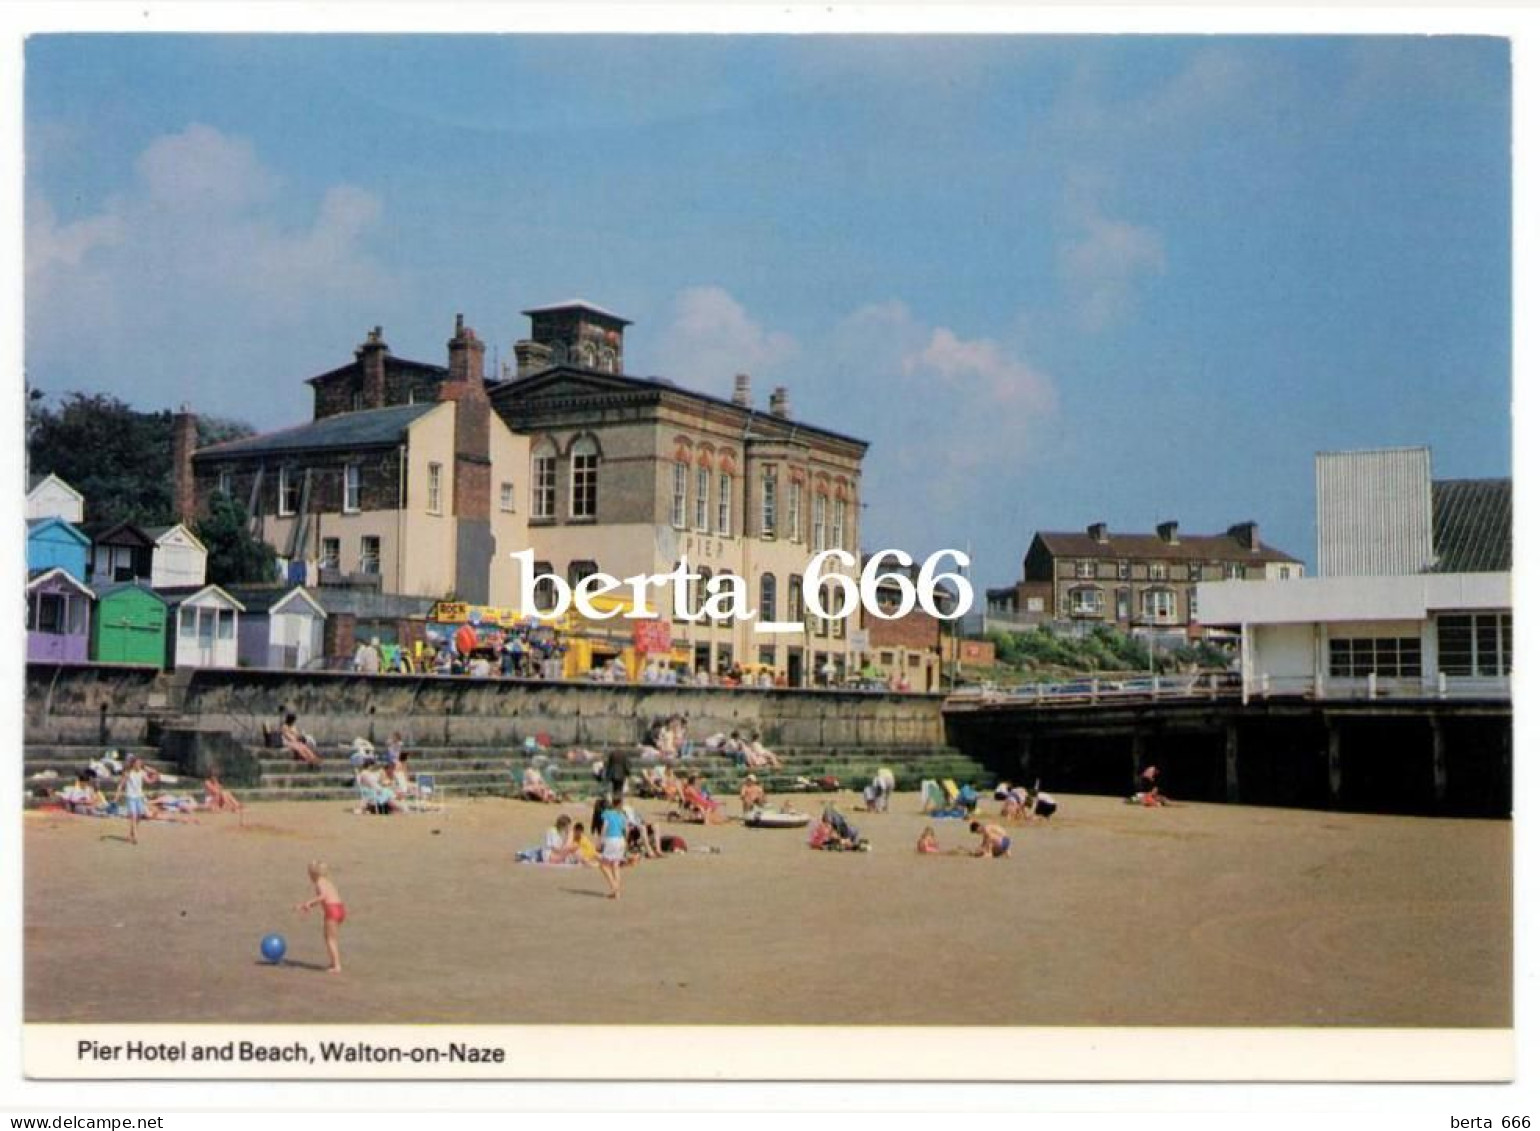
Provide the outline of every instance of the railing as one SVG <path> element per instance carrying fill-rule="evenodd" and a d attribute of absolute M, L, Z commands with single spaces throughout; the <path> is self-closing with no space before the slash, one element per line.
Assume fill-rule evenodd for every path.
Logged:
<path fill-rule="evenodd" d="M 1244 689 L 1247 698 L 1300 697 L 1327 700 L 1427 699 L 1511 699 L 1511 677 L 1449 677 L 1443 673 L 1430 680 L 1419 677 L 1386 677 L 1373 674 L 1357 677 L 1277 676 L 1264 672 L 1250 677 Z"/>
<path fill-rule="evenodd" d="M 948 696 L 944 704 L 947 709 L 1008 705 L 1077 705 L 1089 703 L 1121 703 L 1157 700 L 1237 698 L 1241 693 L 1240 685 L 1226 672 L 1110 679 L 1092 678 L 1069 681 L 1036 683 L 1007 688 L 987 686 L 959 689 Z"/>

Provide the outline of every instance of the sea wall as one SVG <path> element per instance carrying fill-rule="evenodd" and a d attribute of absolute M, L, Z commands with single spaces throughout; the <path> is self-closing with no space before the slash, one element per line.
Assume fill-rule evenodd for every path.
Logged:
<path fill-rule="evenodd" d="M 653 719 L 678 714 L 688 717 L 691 736 L 700 739 L 714 732 L 758 731 L 769 747 L 932 749 L 945 745 L 940 696 L 803 690 L 685 687 L 341 673 L 207 669 L 159 677 L 152 670 L 103 665 L 29 665 L 27 685 L 27 741 L 86 742 L 158 743 L 162 713 L 173 717 L 177 726 L 224 732 L 255 746 L 286 710 L 298 714 L 301 728 L 326 746 L 362 736 L 382 745 L 398 729 L 410 744 L 509 747 L 541 734 L 553 745 L 616 746 L 637 743 Z"/>

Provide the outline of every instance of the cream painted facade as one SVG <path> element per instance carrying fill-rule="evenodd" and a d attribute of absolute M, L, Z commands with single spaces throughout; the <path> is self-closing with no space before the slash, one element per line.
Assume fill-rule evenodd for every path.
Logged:
<path fill-rule="evenodd" d="M 399 540 L 398 588 L 387 590 L 404 594 L 447 598 L 454 595 L 456 568 L 455 516 L 453 510 L 455 462 L 455 415 L 458 405 L 445 401 L 409 426 L 406 445 L 407 472 L 404 499 L 400 511 L 401 532 Z M 436 490 L 429 478 L 437 476 Z"/>
<path fill-rule="evenodd" d="M 490 566 L 489 587 L 489 604 L 500 607 L 515 607 L 521 603 L 522 595 L 518 575 L 509 556 L 513 551 L 529 548 L 527 480 L 529 465 L 529 442 L 527 438 L 513 433 L 495 413 L 490 415 L 489 440 L 491 465 L 490 488 L 490 519 L 496 550 Z"/>
<path fill-rule="evenodd" d="M 620 578 L 638 574 L 668 574 L 684 558 L 694 570 L 742 577 L 752 621 L 689 622 L 673 604 L 671 587 L 653 591 L 656 609 L 669 620 L 676 662 L 697 670 L 764 664 L 806 684 L 830 660 L 841 677 L 859 666 L 849 635 L 860 619 L 821 624 L 790 604 L 817 549 L 835 547 L 835 533 L 854 564 L 827 570 L 859 578 L 860 467 L 866 444 L 779 416 L 638 379 L 551 370 L 494 394 L 494 406 L 529 438 L 528 538 L 536 560 L 567 581 L 578 572 L 602 572 Z M 598 455 L 592 515 L 575 482 L 586 473 L 587 452 Z M 799 630 L 775 634 L 757 631 L 762 603 L 775 621 L 799 623 Z M 773 610 L 766 600 L 766 575 L 773 580 Z"/>

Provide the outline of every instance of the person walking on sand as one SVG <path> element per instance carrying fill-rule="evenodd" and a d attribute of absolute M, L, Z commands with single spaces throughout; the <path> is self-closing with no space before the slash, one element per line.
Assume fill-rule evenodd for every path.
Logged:
<path fill-rule="evenodd" d="M 129 823 L 129 842 L 137 845 L 137 822 L 149 818 L 144 791 L 146 782 L 154 782 L 158 776 L 153 771 L 146 768 L 138 756 L 129 756 L 114 796 L 114 802 L 123 802 Z"/>
<path fill-rule="evenodd" d="M 346 920 L 346 908 L 335 885 L 329 877 L 327 865 L 320 861 L 312 861 L 308 867 L 308 873 L 316 892 L 314 898 L 296 905 L 298 911 L 306 913 L 318 904 L 323 908 L 323 938 L 331 964 L 326 972 L 335 974 L 342 972 L 338 942 L 338 934 L 341 924 Z"/>
<path fill-rule="evenodd" d="M 599 865 L 601 873 L 610 889 L 608 899 L 619 899 L 621 887 L 620 870 L 626 859 L 626 843 L 627 821 L 619 799 L 612 797 L 608 801 L 601 816 L 602 828 L 601 852 Z"/>

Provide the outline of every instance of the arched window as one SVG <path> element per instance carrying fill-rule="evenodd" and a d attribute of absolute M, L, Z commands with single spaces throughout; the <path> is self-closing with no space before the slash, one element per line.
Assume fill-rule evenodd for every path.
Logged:
<path fill-rule="evenodd" d="M 709 515 L 711 472 L 709 466 L 701 465 L 696 468 L 695 483 L 695 530 L 706 533 L 709 529 Z"/>
<path fill-rule="evenodd" d="M 533 595 L 535 608 L 543 612 L 555 608 L 557 596 L 553 577 L 551 575 L 551 562 L 535 562 L 533 568 L 537 579 Z"/>
<path fill-rule="evenodd" d="M 597 479 L 599 464 L 599 453 L 596 441 L 590 436 L 585 435 L 573 443 L 570 454 L 571 492 L 569 513 L 572 518 L 594 518 L 597 514 Z"/>
<path fill-rule="evenodd" d="M 556 479 L 556 465 L 557 457 L 555 447 L 548 438 L 536 444 L 531 454 L 531 517 L 535 519 L 550 519 L 555 517 Z"/>
<path fill-rule="evenodd" d="M 763 623 L 769 623 L 778 620 L 777 611 L 777 582 L 774 574 L 767 572 L 761 575 L 759 619 Z"/>
<path fill-rule="evenodd" d="M 673 466 L 673 484 L 671 518 L 672 526 L 677 529 L 685 529 L 687 520 L 687 494 L 689 471 L 689 463 L 687 459 L 678 459 Z"/>
<path fill-rule="evenodd" d="M 821 551 L 828 548 L 826 542 L 827 499 L 824 494 L 820 493 L 815 495 L 813 502 L 813 548 L 815 552 Z"/>

